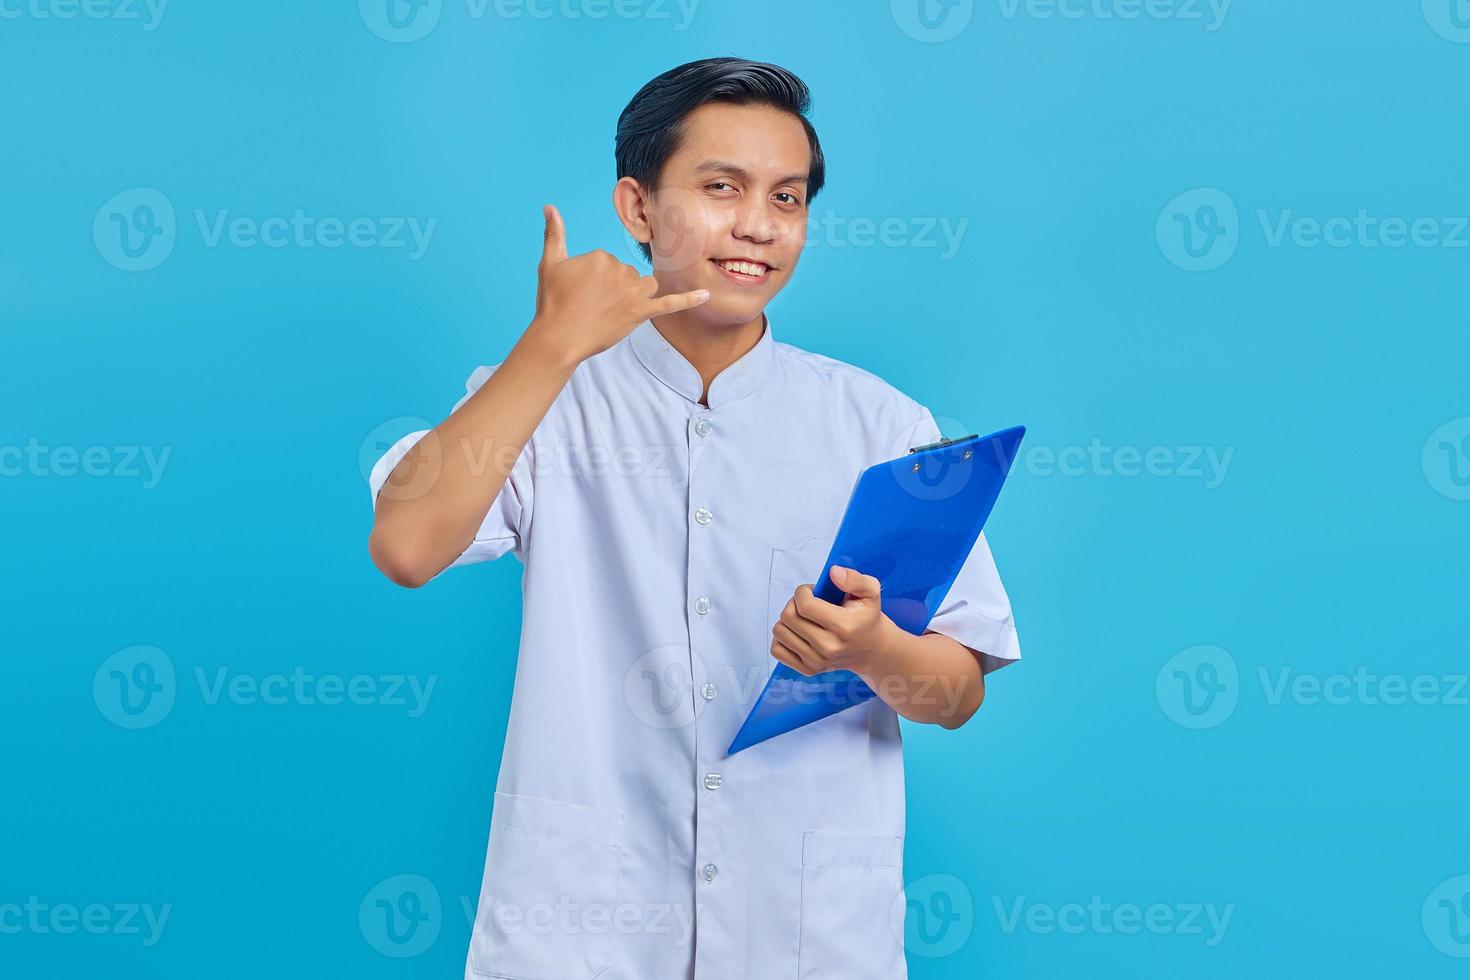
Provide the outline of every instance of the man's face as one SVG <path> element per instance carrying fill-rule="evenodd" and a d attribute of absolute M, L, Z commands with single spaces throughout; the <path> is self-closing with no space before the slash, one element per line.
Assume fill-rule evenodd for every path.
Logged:
<path fill-rule="evenodd" d="M 712 103 L 702 106 L 684 119 L 684 143 L 666 163 L 659 188 L 651 195 L 646 212 L 650 229 L 654 271 L 663 293 L 708 288 L 710 301 L 693 311 L 702 319 L 727 324 L 753 321 L 791 278 L 804 245 L 808 212 L 807 181 L 811 160 L 810 143 L 798 117 L 770 107 Z"/>

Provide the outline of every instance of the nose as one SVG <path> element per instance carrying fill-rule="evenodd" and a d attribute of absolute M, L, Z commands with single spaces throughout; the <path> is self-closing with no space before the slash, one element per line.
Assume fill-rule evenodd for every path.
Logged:
<path fill-rule="evenodd" d="M 737 208 L 732 233 L 737 239 L 754 244 L 767 245 L 774 243 L 777 232 L 777 224 L 769 210 L 769 203 L 764 200 L 756 199 L 742 202 Z"/>

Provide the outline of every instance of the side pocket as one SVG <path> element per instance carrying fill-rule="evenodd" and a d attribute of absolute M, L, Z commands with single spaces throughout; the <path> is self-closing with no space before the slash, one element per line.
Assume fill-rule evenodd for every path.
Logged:
<path fill-rule="evenodd" d="M 804 835 L 801 883 L 798 980 L 902 980 L 907 976 L 903 944 L 906 911 L 902 885 L 902 837 L 809 829 Z"/>
<path fill-rule="evenodd" d="M 620 889 L 622 814 L 572 803 L 496 792 L 480 899 L 471 941 L 470 958 L 475 974 L 495 980 L 589 980 L 609 968 L 613 941 L 610 923 Z"/>

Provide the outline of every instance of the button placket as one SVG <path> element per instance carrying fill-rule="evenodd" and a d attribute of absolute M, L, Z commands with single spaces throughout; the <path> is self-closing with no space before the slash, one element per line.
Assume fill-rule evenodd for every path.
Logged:
<path fill-rule="evenodd" d="M 690 452 L 689 502 L 692 521 L 690 525 L 686 595 L 692 596 L 691 641 L 696 649 L 702 649 L 707 632 L 704 627 L 715 607 L 714 600 L 703 591 L 708 585 L 712 567 L 708 557 L 712 553 L 713 534 L 718 533 L 718 502 L 712 495 L 716 486 L 701 474 L 709 469 L 698 465 L 706 452 L 712 449 L 711 438 L 715 430 L 713 423 L 703 416 L 691 416 L 688 425 L 688 440 Z M 696 798 L 696 822 L 695 845 L 697 876 L 702 884 L 712 887 L 720 873 L 718 859 L 724 848 L 723 832 L 713 809 L 715 791 L 723 782 L 723 776 L 712 771 L 706 756 L 718 749 L 710 729 L 715 713 L 702 712 L 695 715 L 695 779 L 702 788 Z M 717 695 L 716 684 L 706 681 L 698 691 L 704 702 L 712 702 Z"/>

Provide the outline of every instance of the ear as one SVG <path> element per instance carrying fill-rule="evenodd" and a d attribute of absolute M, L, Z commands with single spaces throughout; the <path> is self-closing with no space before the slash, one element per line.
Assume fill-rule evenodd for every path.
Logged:
<path fill-rule="evenodd" d="M 647 199 L 647 193 L 641 184 L 633 178 L 625 176 L 619 179 L 614 187 L 612 198 L 614 208 L 621 222 L 629 234 L 638 242 L 648 244 L 652 238 L 652 230 L 648 215 L 649 203 Z"/>

